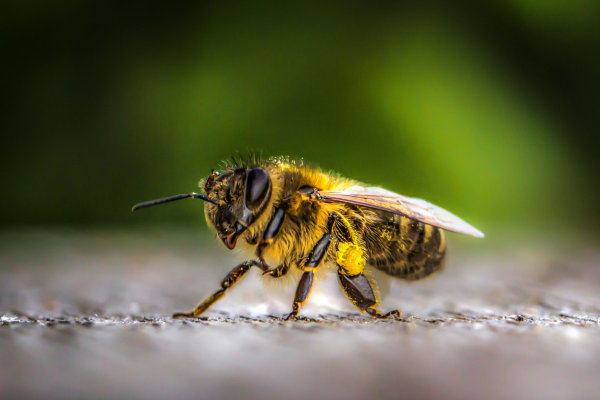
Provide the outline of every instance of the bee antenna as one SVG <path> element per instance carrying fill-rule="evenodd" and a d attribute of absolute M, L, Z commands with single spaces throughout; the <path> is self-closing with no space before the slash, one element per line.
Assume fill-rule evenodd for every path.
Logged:
<path fill-rule="evenodd" d="M 155 200 L 141 203 L 137 204 L 133 206 L 132 211 L 136 211 L 140 209 L 149 207 L 165 203 L 179 200 L 187 198 L 194 198 L 203 200 L 216 205 L 217 203 L 213 200 L 205 195 L 194 193 L 190 193 L 188 194 L 182 194 L 165 198 Z"/>

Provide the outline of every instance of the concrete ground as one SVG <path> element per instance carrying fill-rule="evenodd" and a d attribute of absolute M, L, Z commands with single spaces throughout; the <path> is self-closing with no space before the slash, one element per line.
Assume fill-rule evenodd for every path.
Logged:
<path fill-rule="evenodd" d="M 239 260 L 206 234 L 189 230 L 156 230 L 139 233 L 71 231 L 11 231 L 0 234 L 0 398 L 90 399 L 187 399 L 191 398 L 314 399 L 597 399 L 600 395 L 600 250 L 596 244 L 535 239 L 526 234 L 480 240 L 451 235 L 450 260 L 444 273 L 411 285 L 395 280 L 382 306 L 383 311 L 398 308 L 405 312 L 401 321 L 374 321 L 359 314 L 341 294 L 334 276 L 319 280 L 300 321 L 286 323 L 279 318 L 290 310 L 294 286 L 263 285 L 254 270 L 202 319 L 172 320 L 170 313 L 188 309 L 218 287 L 219 281 Z"/>

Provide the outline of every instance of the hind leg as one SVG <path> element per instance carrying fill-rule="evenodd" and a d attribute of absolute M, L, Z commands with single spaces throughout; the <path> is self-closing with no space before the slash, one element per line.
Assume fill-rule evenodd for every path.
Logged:
<path fill-rule="evenodd" d="M 398 319 L 402 317 L 402 311 L 396 310 L 391 311 L 385 314 L 380 314 L 377 310 L 373 308 L 370 308 L 366 310 L 367 313 L 374 318 L 379 319 L 388 319 L 392 317 Z"/>
<path fill-rule="evenodd" d="M 365 312 L 374 318 L 385 319 L 392 317 L 400 317 L 402 313 L 396 310 L 381 315 L 377 309 L 378 303 L 378 299 L 369 281 L 363 272 L 366 261 L 363 250 L 359 245 L 358 236 L 349 222 L 344 216 L 337 214 L 337 219 L 340 223 L 340 226 L 343 236 L 337 245 L 336 257 L 336 261 L 338 268 L 338 275 L 341 286 L 345 294 L 350 300 L 361 312 Z"/>
<path fill-rule="evenodd" d="M 391 317 L 399 318 L 403 315 L 401 311 L 395 310 L 385 314 L 381 314 L 377 309 L 377 300 L 373 290 L 366 276 L 362 273 L 352 276 L 345 275 L 341 269 L 337 271 L 341 286 L 345 294 L 350 300 L 361 312 L 365 312 L 374 318 L 381 319 L 388 319 Z"/>

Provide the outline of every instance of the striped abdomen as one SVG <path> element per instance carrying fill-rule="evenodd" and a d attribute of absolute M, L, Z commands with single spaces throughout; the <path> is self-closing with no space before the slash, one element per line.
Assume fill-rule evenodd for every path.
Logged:
<path fill-rule="evenodd" d="M 402 279 L 412 281 L 421 279 L 441 269 L 444 264 L 446 252 L 445 239 L 440 229 L 397 215 L 388 212 L 375 210 L 370 210 L 365 216 L 366 224 L 364 228 L 363 235 L 369 258 L 369 264 L 390 275 Z"/>

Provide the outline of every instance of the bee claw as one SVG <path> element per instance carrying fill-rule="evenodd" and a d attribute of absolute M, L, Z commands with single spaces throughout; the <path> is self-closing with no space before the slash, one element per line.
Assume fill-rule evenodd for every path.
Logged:
<path fill-rule="evenodd" d="M 293 321 L 297 318 L 297 314 L 293 312 L 291 312 L 291 313 L 287 315 L 288 316 L 283 319 L 286 321 Z"/>
<path fill-rule="evenodd" d="M 279 268 L 267 269 L 262 272 L 263 277 L 264 275 L 268 275 L 275 278 L 278 278 L 284 275 L 287 271 L 288 270 L 282 271 L 281 267 L 277 267 Z"/>
<path fill-rule="evenodd" d="M 394 319 L 399 320 L 402 318 L 403 314 L 403 312 L 399 310 L 395 310 L 388 313 L 390 319 Z"/>
<path fill-rule="evenodd" d="M 365 311 L 372 317 L 376 319 L 382 319 L 401 320 L 403 314 L 402 311 L 398 310 L 394 310 L 384 314 L 379 313 L 376 309 L 372 308 L 369 308 Z"/>
<path fill-rule="evenodd" d="M 188 311 L 190 312 L 178 312 L 173 314 L 172 317 L 173 318 L 193 318 L 194 316 L 194 312 L 192 311 Z"/>

